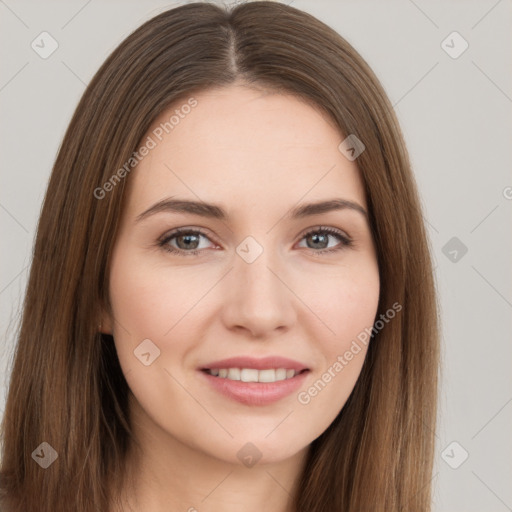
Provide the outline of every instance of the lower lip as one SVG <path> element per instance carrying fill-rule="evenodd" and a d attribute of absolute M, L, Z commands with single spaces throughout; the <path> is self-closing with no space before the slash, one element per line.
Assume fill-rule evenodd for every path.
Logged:
<path fill-rule="evenodd" d="M 224 395 L 241 403 L 247 405 L 266 405 L 276 402 L 285 397 L 298 390 L 303 383 L 309 371 L 302 372 L 292 378 L 270 383 L 245 382 L 216 377 L 209 374 L 204 371 L 199 371 L 215 389 Z"/>

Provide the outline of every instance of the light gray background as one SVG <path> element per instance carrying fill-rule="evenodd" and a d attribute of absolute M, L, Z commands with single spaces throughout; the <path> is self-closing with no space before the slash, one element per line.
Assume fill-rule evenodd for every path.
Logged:
<path fill-rule="evenodd" d="M 512 440 L 511 313 L 512 307 L 510 213 L 512 206 L 511 139 L 512 83 L 512 4 L 510 0 L 468 1 L 318 1 L 294 0 L 291 5 L 311 13 L 340 32 L 362 55 L 378 75 L 396 109 L 406 139 L 423 202 L 433 250 L 442 312 L 444 369 L 434 478 L 434 512 L 500 512 L 512 509 Z M 63 134 L 84 88 L 109 53 L 137 26 L 167 8 L 186 2 L 138 1 L 81 1 L 53 2 L 0 0 L 0 67 L 1 153 L 0 223 L 2 246 L 0 285 L 2 346 L 0 352 L 0 415 L 3 411 L 18 318 L 29 268 L 33 238 L 47 182 Z M 30 46 L 41 31 L 48 31 L 60 45 L 48 59 L 42 59 Z M 447 54 L 440 43 L 455 30 L 470 44 L 456 60 Z M 454 261 L 453 247 L 443 248 L 453 236 L 467 247 L 467 253 Z M 451 467 L 461 462 L 464 449 L 470 456 L 456 470 Z M 448 39 L 447 44 L 457 51 L 461 43 Z"/>

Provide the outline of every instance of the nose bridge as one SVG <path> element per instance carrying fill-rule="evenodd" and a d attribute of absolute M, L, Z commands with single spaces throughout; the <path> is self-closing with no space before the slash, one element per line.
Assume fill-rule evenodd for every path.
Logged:
<path fill-rule="evenodd" d="M 228 304 L 225 304 L 225 320 L 232 326 L 244 327 L 256 334 L 263 335 L 280 327 L 289 326 L 294 318 L 292 299 L 293 295 L 284 283 L 286 282 L 286 273 L 282 271 L 284 267 L 268 244 L 263 245 L 250 236 L 237 246 L 233 270 L 230 274 L 229 281 Z M 266 241 L 271 241 L 267 236 Z"/>
<path fill-rule="evenodd" d="M 280 265 L 275 265 L 275 259 L 270 255 L 270 251 L 266 250 L 254 261 L 249 263 L 241 258 L 235 263 L 235 278 L 239 279 L 239 283 L 237 283 L 239 293 L 249 301 L 254 302 L 256 307 L 263 300 L 272 302 L 277 300 L 281 294 L 283 294 L 282 283 L 276 276 L 277 273 L 275 267 Z"/>

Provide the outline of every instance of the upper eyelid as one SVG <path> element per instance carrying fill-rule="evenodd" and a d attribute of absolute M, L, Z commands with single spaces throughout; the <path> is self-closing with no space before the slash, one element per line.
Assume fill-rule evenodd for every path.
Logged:
<path fill-rule="evenodd" d="M 306 235 L 311 232 L 324 231 L 335 231 L 328 234 L 338 234 L 344 236 L 349 239 L 353 238 L 346 232 L 346 231 L 339 228 L 324 225 L 320 225 L 315 227 L 307 228 L 300 233 L 299 236 L 302 237 Z"/>
<path fill-rule="evenodd" d="M 211 236 L 208 232 L 204 231 L 204 228 L 191 228 L 185 227 L 187 228 L 177 228 L 173 230 L 165 232 L 162 236 L 158 238 L 159 241 L 164 242 L 170 239 L 183 234 L 188 234 L 190 233 L 199 234 L 208 238 L 211 238 Z M 213 241 L 215 240 L 210 240 Z"/>

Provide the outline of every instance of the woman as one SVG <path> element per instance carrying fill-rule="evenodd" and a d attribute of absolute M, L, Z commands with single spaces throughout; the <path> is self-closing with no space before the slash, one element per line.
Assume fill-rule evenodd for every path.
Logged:
<path fill-rule="evenodd" d="M 292 512 L 429 510 L 436 410 L 438 351 L 437 309 L 430 256 L 418 195 L 398 122 L 378 80 L 360 55 L 332 29 L 301 10 L 273 2 L 252 2 L 229 9 L 205 3 L 183 5 L 152 18 L 123 41 L 95 75 L 77 107 L 57 157 L 41 214 L 4 419 L 1 470 L 2 508 L 5 512 L 224 510 Z"/>

